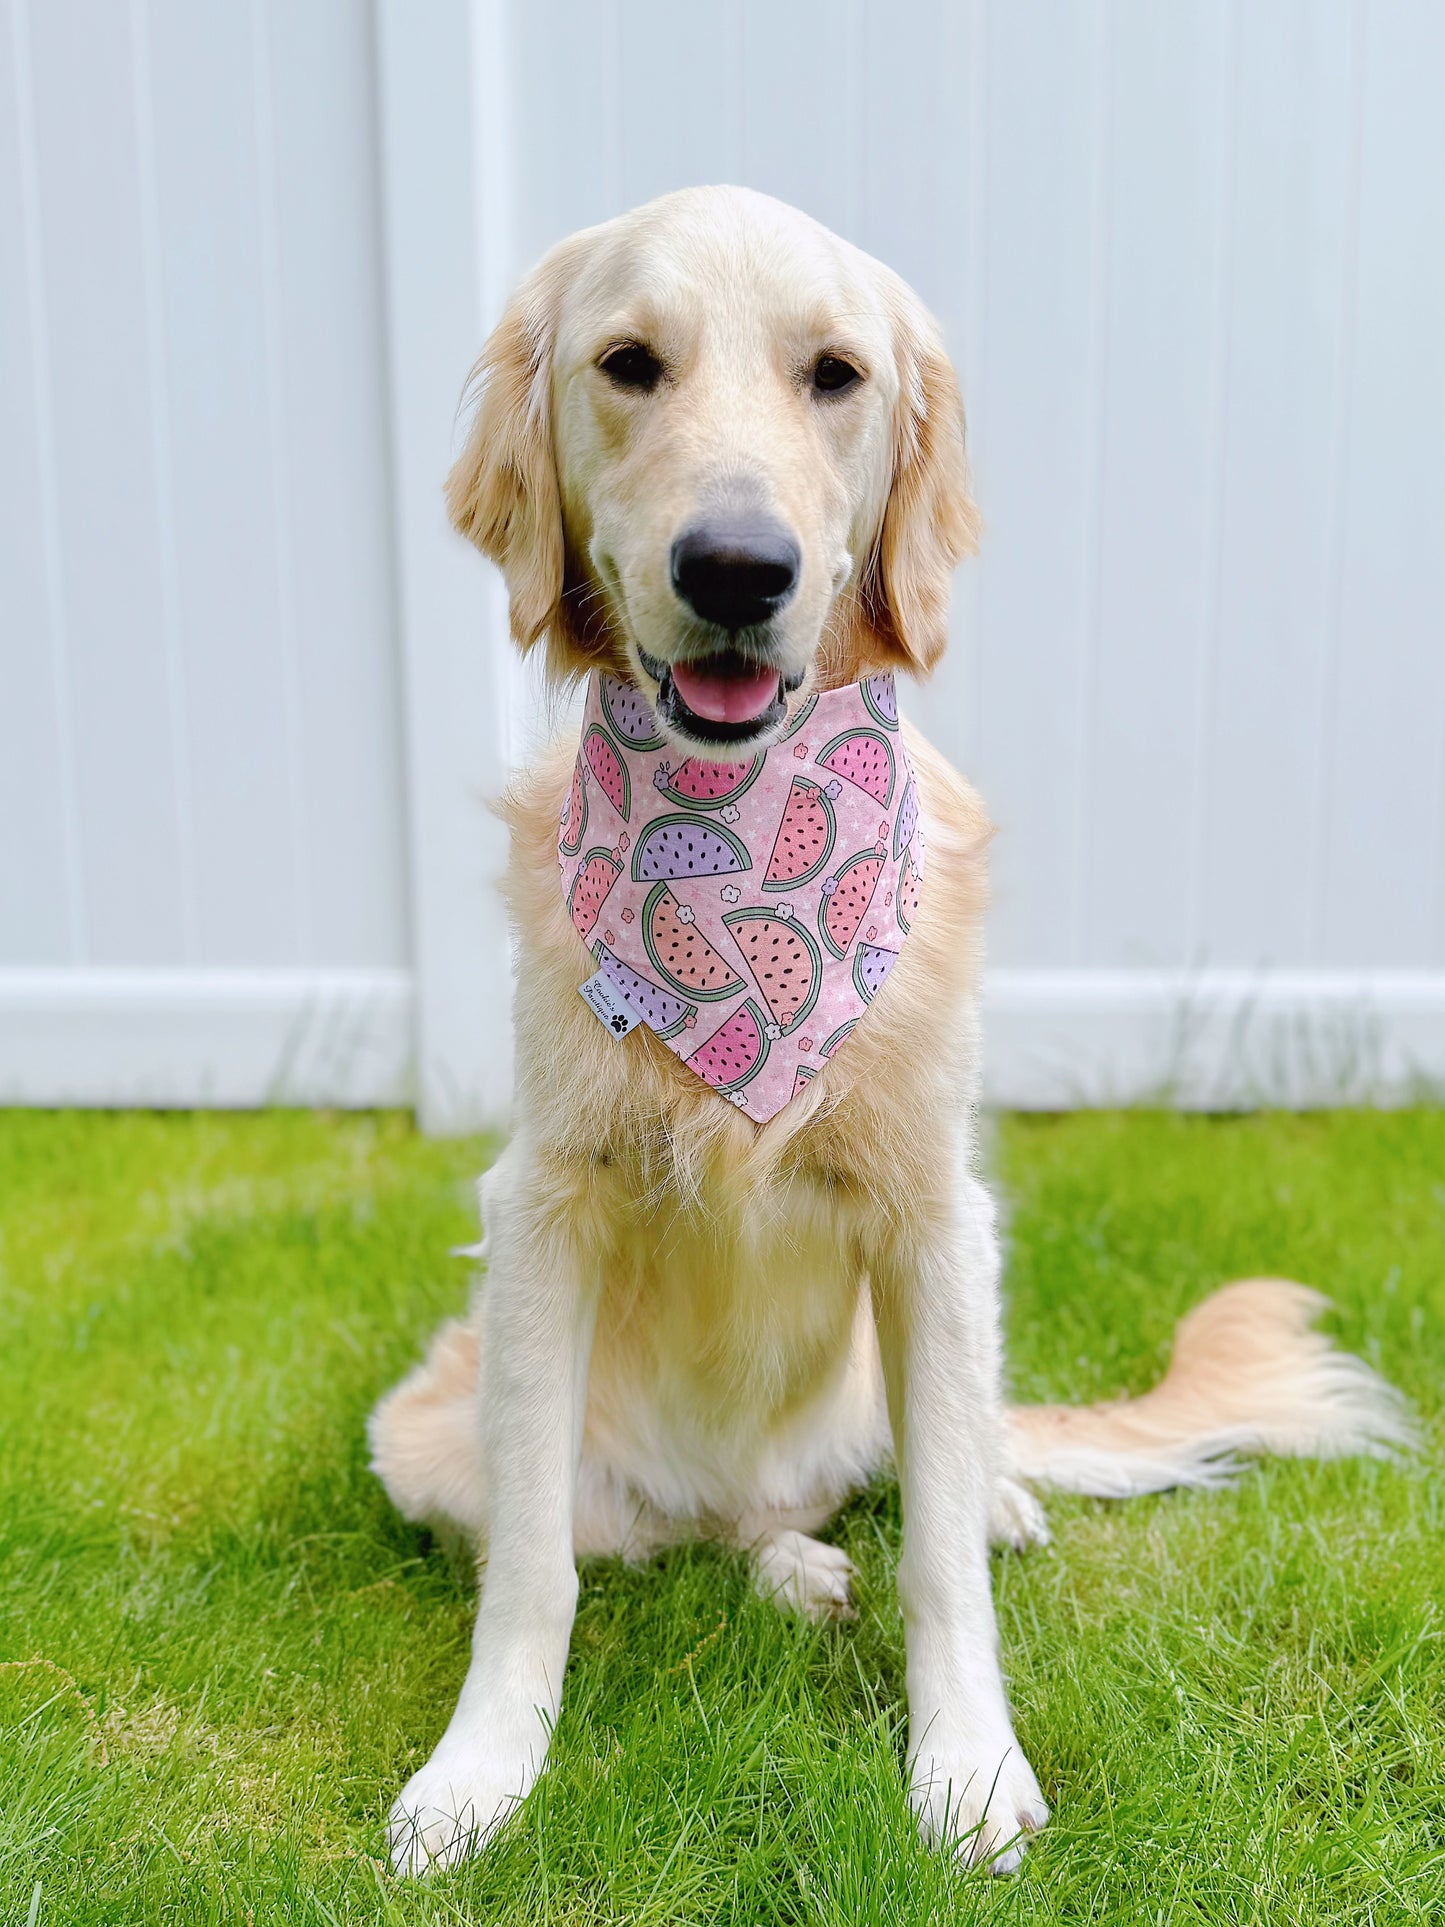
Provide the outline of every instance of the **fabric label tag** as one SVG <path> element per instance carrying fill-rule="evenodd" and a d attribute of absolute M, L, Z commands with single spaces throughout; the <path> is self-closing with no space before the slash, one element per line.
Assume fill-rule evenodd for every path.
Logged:
<path fill-rule="evenodd" d="M 599 1020 L 611 1033 L 620 1038 L 630 1033 L 642 1020 L 626 1001 L 617 987 L 605 972 L 600 971 L 580 986 L 579 993 Z"/>

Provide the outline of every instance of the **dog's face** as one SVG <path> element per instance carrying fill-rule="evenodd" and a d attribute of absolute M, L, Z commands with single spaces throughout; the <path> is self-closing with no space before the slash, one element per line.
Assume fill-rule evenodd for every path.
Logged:
<path fill-rule="evenodd" d="M 481 358 L 482 404 L 448 487 L 453 518 L 507 573 L 514 633 L 525 648 L 546 635 L 551 664 L 563 673 L 601 663 L 649 690 L 671 735 L 714 756 L 749 755 L 779 733 L 789 696 L 813 676 L 832 683 L 881 667 L 929 668 L 943 649 L 950 574 L 972 537 L 958 387 L 928 315 L 896 276 L 792 209 L 742 189 L 697 189 L 674 195 L 561 244 L 516 296 Z"/>

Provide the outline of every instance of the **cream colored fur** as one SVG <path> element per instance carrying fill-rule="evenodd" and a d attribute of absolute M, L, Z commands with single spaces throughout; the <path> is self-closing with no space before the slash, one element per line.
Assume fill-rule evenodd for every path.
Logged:
<path fill-rule="evenodd" d="M 909 1789 L 925 1837 L 1004 1868 L 1048 1812 L 1013 1732 L 997 1655 L 986 1543 L 1028 1544 L 1046 1533 L 1029 1481 L 1117 1495 L 1218 1477 L 1238 1452 L 1364 1450 L 1401 1435 L 1400 1414 L 1376 1379 L 1304 1329 L 1318 1301 L 1298 1286 L 1254 1282 L 1217 1295 L 1181 1326 L 1174 1366 L 1148 1398 L 1106 1408 L 1004 1410 L 994 1206 L 975 1169 L 978 949 L 989 825 L 976 796 L 923 739 L 908 732 L 929 849 L 922 916 L 866 1022 L 808 1090 L 762 1128 L 719 1099 L 646 1030 L 613 1040 L 576 994 L 592 967 L 556 887 L 555 831 L 575 748 L 564 742 L 514 782 L 502 806 L 512 833 L 507 895 L 517 947 L 515 1133 L 480 1188 L 487 1263 L 470 1316 L 441 1330 L 426 1361 L 376 1409 L 370 1433 L 376 1469 L 407 1516 L 460 1526 L 487 1552 L 472 1662 L 450 1727 L 392 1810 L 393 1859 L 404 1870 L 457 1858 L 483 1842 L 540 1771 L 560 1697 L 581 1552 L 641 1557 L 680 1535 L 707 1534 L 746 1549 L 763 1592 L 810 1614 L 848 1611 L 848 1561 L 810 1535 L 886 1461 L 900 1477 L 905 1532 L 898 1582 L 908 1645 Z M 601 665 L 650 687 L 638 650 L 672 661 L 689 623 L 665 576 L 669 543 L 714 489 L 743 481 L 801 540 L 803 580 L 773 638 L 781 660 L 823 686 L 884 666 L 926 670 L 943 648 L 950 571 L 973 538 L 958 389 L 931 322 L 898 278 L 794 212 L 739 189 L 680 194 L 562 244 L 520 292 L 483 355 L 476 423 L 448 489 L 454 519 L 505 569 L 519 642 L 545 644 L 556 676 Z M 610 344 L 641 338 L 668 368 L 655 395 L 618 395 L 598 368 Z M 823 353 L 847 355 L 865 376 L 850 395 L 820 404 L 806 374 Z"/>

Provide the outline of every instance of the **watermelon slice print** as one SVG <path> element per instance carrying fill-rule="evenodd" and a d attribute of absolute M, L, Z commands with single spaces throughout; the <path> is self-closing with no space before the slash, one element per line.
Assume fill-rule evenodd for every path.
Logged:
<path fill-rule="evenodd" d="M 820 1056 L 829 1060 L 855 1027 L 858 1020 L 855 1018 L 844 1023 L 825 1041 L 820 1050 Z"/>
<path fill-rule="evenodd" d="M 825 865 L 832 850 L 837 830 L 830 800 L 818 785 L 802 777 L 793 777 L 762 886 L 765 891 L 784 891 L 811 879 Z"/>
<path fill-rule="evenodd" d="M 622 740 L 635 750 L 655 749 L 662 746 L 663 738 L 658 731 L 653 706 L 640 691 L 609 676 L 601 676 L 601 690 L 603 707 L 608 719 Z"/>
<path fill-rule="evenodd" d="M 871 1002 L 887 978 L 898 958 L 898 952 L 868 943 L 861 943 L 856 953 L 853 969 L 854 984 L 866 1002 Z"/>
<path fill-rule="evenodd" d="M 670 800 L 697 809 L 712 809 L 735 800 L 748 789 L 761 768 L 763 759 L 759 756 L 745 763 L 708 761 L 690 757 L 669 773 L 659 768 L 654 779 L 661 794 Z"/>
<path fill-rule="evenodd" d="M 898 713 L 896 689 L 893 674 L 885 672 L 865 679 L 860 686 L 862 696 L 869 713 L 885 728 L 892 731 L 898 730 Z"/>
<path fill-rule="evenodd" d="M 575 927 L 584 940 L 589 937 L 603 904 L 618 878 L 620 870 L 607 851 L 598 849 L 589 852 L 573 881 L 568 899 L 568 909 Z"/>
<path fill-rule="evenodd" d="M 917 913 L 920 894 L 920 876 L 913 863 L 911 850 L 905 853 L 899 880 L 896 904 L 896 916 L 900 929 L 907 934 Z"/>
<path fill-rule="evenodd" d="M 601 969 L 647 1026 L 662 1040 L 670 1039 L 684 1028 L 688 1017 L 696 1015 L 695 1007 L 686 1003 L 684 999 L 662 988 L 634 970 L 599 940 L 592 952 Z"/>
<path fill-rule="evenodd" d="M 776 916 L 766 909 L 750 908 L 724 914 L 724 919 L 780 1034 L 786 1036 L 808 1016 L 817 1000 L 823 976 L 822 958 L 814 939 L 796 921 Z"/>
<path fill-rule="evenodd" d="M 918 806 L 916 789 L 911 774 L 900 803 L 894 831 L 893 853 L 895 861 L 912 842 L 917 827 Z"/>
<path fill-rule="evenodd" d="M 835 738 L 816 758 L 817 764 L 861 789 L 883 808 L 889 805 L 894 785 L 894 762 L 892 749 L 885 737 L 872 730 L 859 729 Z"/>
<path fill-rule="evenodd" d="M 799 1065 L 796 1071 L 792 1097 L 797 1098 L 817 1075 L 816 1069 L 805 1065 Z"/>
<path fill-rule="evenodd" d="M 778 739 L 780 741 L 787 741 L 802 728 L 816 707 L 817 695 L 813 694 L 805 700 L 788 720 Z"/>
<path fill-rule="evenodd" d="M 574 767 L 570 794 L 562 812 L 559 848 L 565 856 L 574 856 L 580 849 L 586 828 L 588 813 L 585 776 L 580 751 Z"/>
<path fill-rule="evenodd" d="M 630 816 L 630 782 L 627 771 L 605 731 L 597 724 L 588 729 L 582 748 L 588 764 L 601 789 L 607 796 L 617 814 L 626 822 Z"/>
<path fill-rule="evenodd" d="M 883 868 L 883 859 L 873 851 L 864 851 L 852 857 L 839 870 L 835 878 L 825 880 L 823 900 L 819 912 L 819 929 L 825 943 L 835 957 L 842 959 L 862 925 Z M 830 892 L 827 887 L 829 880 L 835 885 Z"/>
<path fill-rule="evenodd" d="M 679 814 L 658 818 L 639 840 L 633 853 L 632 874 L 635 881 L 650 882 L 737 873 L 751 868 L 751 860 L 744 845 L 724 827 L 701 821 L 693 814 Z"/>
<path fill-rule="evenodd" d="M 737 1008 L 720 1027 L 687 1061 L 690 1067 L 723 1096 L 743 1088 L 758 1073 L 767 1057 L 769 1046 L 764 1020 L 756 1005 L 750 999 Z"/>
<path fill-rule="evenodd" d="M 650 892 L 643 910 L 642 931 L 647 952 L 661 979 L 684 996 L 701 1001 L 714 1001 L 734 995 L 746 983 L 692 921 L 684 921 L 676 898 L 666 884 L 659 884 Z"/>

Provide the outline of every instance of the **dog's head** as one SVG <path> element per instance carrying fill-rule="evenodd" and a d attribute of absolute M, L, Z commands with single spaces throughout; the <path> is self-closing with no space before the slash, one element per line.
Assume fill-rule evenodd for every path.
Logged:
<path fill-rule="evenodd" d="M 944 650 L 951 571 L 974 541 L 959 388 L 930 316 L 900 278 L 800 213 L 753 191 L 716 187 L 679 192 L 559 244 L 513 298 L 478 362 L 479 406 L 447 490 L 453 520 L 506 574 L 514 636 L 525 650 L 544 638 L 554 674 L 603 665 L 650 690 L 666 729 L 689 748 L 720 756 L 750 754 L 778 735 L 789 695 L 812 676 L 826 687 L 884 667 L 927 672 Z"/>

